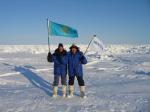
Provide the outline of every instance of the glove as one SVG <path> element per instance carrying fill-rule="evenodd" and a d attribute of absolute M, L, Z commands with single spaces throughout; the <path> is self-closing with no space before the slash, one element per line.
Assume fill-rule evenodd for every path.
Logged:
<path fill-rule="evenodd" d="M 84 60 L 84 56 L 81 56 L 80 60 Z"/>
<path fill-rule="evenodd" d="M 84 55 L 81 51 L 80 53 L 80 60 L 83 60 L 84 59 Z"/>
<path fill-rule="evenodd" d="M 50 53 L 49 51 L 47 58 L 48 63 L 49 62 L 53 62 L 52 57 L 51 51 Z"/>

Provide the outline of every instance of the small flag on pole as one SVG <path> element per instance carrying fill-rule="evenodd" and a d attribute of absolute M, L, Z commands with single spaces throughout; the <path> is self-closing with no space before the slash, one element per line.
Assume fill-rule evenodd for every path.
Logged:
<path fill-rule="evenodd" d="M 94 54 L 98 56 L 100 59 L 100 57 L 104 51 L 105 47 L 102 41 L 99 40 L 96 36 L 95 34 L 92 39 L 90 41 L 84 53 L 84 56 L 87 52 L 89 48 L 91 50 L 87 53 L 90 54 Z"/>
<path fill-rule="evenodd" d="M 60 24 L 50 21 L 48 26 L 49 28 L 49 33 L 48 31 L 49 35 L 54 36 L 61 36 L 73 38 L 77 38 L 78 37 L 78 33 L 77 30 L 74 29 L 68 26 Z"/>
<path fill-rule="evenodd" d="M 95 50 L 97 54 L 101 55 L 104 50 L 105 47 L 102 41 L 101 41 L 95 36 L 92 41 L 91 44 L 91 49 L 92 47 L 94 52 Z"/>

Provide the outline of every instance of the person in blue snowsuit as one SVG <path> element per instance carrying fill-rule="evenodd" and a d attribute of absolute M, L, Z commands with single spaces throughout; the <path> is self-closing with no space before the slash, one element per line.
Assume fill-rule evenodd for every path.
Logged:
<path fill-rule="evenodd" d="M 85 85 L 83 77 L 83 71 L 82 64 L 86 64 L 87 62 L 87 60 L 84 55 L 79 49 L 80 48 L 75 45 L 72 45 L 70 48 L 70 52 L 68 52 L 68 67 L 69 83 L 69 97 L 73 97 L 74 93 L 74 83 L 75 77 L 77 78 L 80 89 L 80 93 L 81 97 L 84 97 L 85 95 Z"/>
<path fill-rule="evenodd" d="M 68 61 L 67 52 L 64 48 L 62 43 L 61 42 L 58 46 L 58 47 L 52 55 L 51 58 L 52 56 L 52 62 L 54 62 L 54 75 L 53 90 L 53 97 L 57 97 L 58 87 L 59 81 L 61 77 L 62 91 L 62 96 L 65 97 L 66 97 L 66 81 L 67 69 L 67 65 Z"/>

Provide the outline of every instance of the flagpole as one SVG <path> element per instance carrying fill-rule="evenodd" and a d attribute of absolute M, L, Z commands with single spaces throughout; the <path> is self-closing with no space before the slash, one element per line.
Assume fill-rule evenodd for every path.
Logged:
<path fill-rule="evenodd" d="M 90 46 L 91 43 L 96 36 L 97 35 L 93 35 L 93 36 L 88 45 L 84 53 L 84 55 L 85 55 Z"/>
<path fill-rule="evenodd" d="M 49 19 L 47 17 L 47 24 L 48 36 L 48 47 L 50 53 L 50 41 L 49 28 Z"/>

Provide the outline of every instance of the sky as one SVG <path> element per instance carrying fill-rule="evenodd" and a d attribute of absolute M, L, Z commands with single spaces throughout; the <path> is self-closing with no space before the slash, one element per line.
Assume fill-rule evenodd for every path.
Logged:
<path fill-rule="evenodd" d="M 9 44 L 47 44 L 47 24 L 46 18 L 48 18 L 52 21 L 70 26 L 78 30 L 79 35 L 79 39 L 72 39 L 65 37 L 54 37 L 54 36 L 50 38 L 50 43 L 55 44 L 60 42 L 68 44 L 73 43 L 78 43 L 82 44 L 88 43 L 94 34 L 106 44 L 150 44 L 150 0 L 0 0 L 0 45 Z"/>

